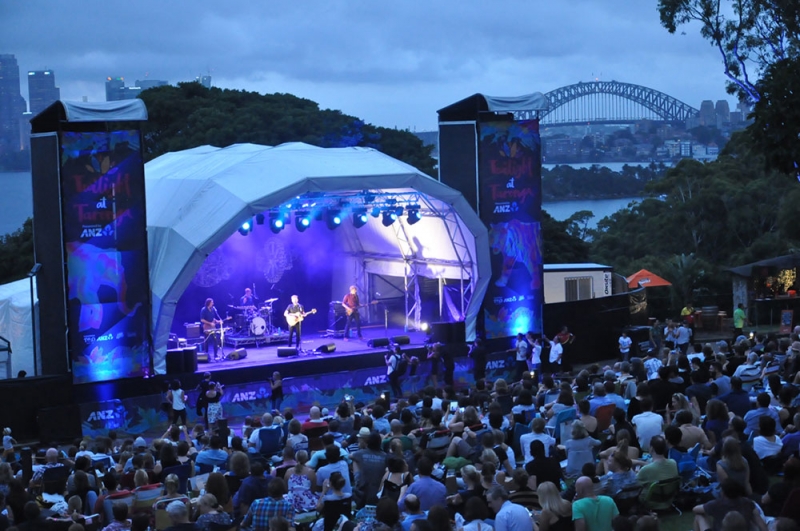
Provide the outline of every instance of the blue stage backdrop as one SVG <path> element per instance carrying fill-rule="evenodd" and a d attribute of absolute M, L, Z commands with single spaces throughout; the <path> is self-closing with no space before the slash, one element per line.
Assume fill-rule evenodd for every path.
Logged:
<path fill-rule="evenodd" d="M 347 394 L 353 396 L 354 402 L 370 403 L 381 393 L 390 391 L 385 367 L 372 367 L 343 372 L 284 379 L 285 399 L 281 409 L 290 408 L 295 411 L 306 412 L 313 405 L 328 408 L 331 413 Z M 86 403 L 80 405 L 83 435 L 94 437 L 107 434 L 108 430 L 115 429 L 120 439 L 142 435 L 148 437 L 157 437 L 164 433 L 169 423 L 161 395 L 148 395 L 135 398 Z M 257 381 L 247 384 L 227 386 L 221 404 L 229 425 L 239 434 L 245 416 L 259 416 L 271 409 L 269 382 Z M 510 378 L 514 366 L 511 356 L 504 351 L 488 355 L 486 366 L 487 379 Z M 414 376 L 408 374 L 401 380 L 405 394 L 419 391 L 430 383 L 430 367 L 428 362 L 422 362 Z M 472 358 L 460 357 L 455 360 L 455 385 L 461 387 L 474 384 L 474 366 Z M 188 410 L 190 425 L 198 422 L 193 406 Z M 195 406 L 197 393 L 192 390 L 189 394 L 189 405 Z M 223 375 L 212 375 L 212 379 L 224 381 Z"/>
<path fill-rule="evenodd" d="M 489 226 L 492 257 L 492 277 L 484 302 L 484 326 L 486 338 L 501 338 L 531 331 L 538 334 L 542 332 L 543 286 L 543 272 L 541 223 L 541 146 L 538 120 L 522 121 L 495 121 L 479 123 L 480 217 Z"/>
<path fill-rule="evenodd" d="M 150 292 L 149 288 L 144 179 L 140 133 L 137 129 L 108 132 L 62 132 L 61 144 L 62 211 L 66 262 L 68 334 L 68 344 L 74 383 L 84 383 L 145 376 L 149 371 L 151 351 L 150 330 Z"/>

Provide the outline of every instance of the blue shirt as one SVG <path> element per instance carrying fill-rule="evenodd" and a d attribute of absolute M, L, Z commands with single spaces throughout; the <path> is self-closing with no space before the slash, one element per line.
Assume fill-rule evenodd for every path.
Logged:
<path fill-rule="evenodd" d="M 599 397 L 595 396 L 589 400 L 590 406 L 590 414 L 594 415 L 599 407 L 601 407 L 613 403 L 613 401 L 606 396 Z"/>
<path fill-rule="evenodd" d="M 503 504 L 495 517 L 494 526 L 495 531 L 533 531 L 533 521 L 530 514 L 526 508 L 506 500 Z"/>
<path fill-rule="evenodd" d="M 765 408 L 759 408 L 749 411 L 744 415 L 743 419 L 747 424 L 745 428 L 744 433 L 749 436 L 752 431 L 758 431 L 760 418 L 762 416 L 768 416 L 773 418 L 776 423 L 776 433 L 782 432 L 780 420 L 778 413 L 769 407 Z"/>
<path fill-rule="evenodd" d="M 727 405 L 729 411 L 734 413 L 734 415 L 739 416 L 743 418 L 751 408 L 750 398 L 748 393 L 745 391 L 735 391 L 734 390 L 718 398 Z"/>
<path fill-rule="evenodd" d="M 420 510 L 427 511 L 435 505 L 447 506 L 446 501 L 446 487 L 442 483 L 427 476 L 421 476 L 412 482 L 399 502 L 399 507 L 401 511 L 405 510 L 404 504 L 406 496 L 410 494 L 416 495 L 420 502 Z"/>
<path fill-rule="evenodd" d="M 209 448 L 198 453 L 194 462 L 198 465 L 202 464 L 214 466 L 220 466 L 228 462 L 228 454 L 224 450 L 218 449 L 213 449 Z"/>

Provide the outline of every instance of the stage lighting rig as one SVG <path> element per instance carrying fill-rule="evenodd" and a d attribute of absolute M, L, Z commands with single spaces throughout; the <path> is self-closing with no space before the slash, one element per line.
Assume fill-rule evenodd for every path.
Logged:
<path fill-rule="evenodd" d="M 263 213 L 260 213 L 256 215 L 256 224 L 259 225 L 263 225 L 265 221 L 265 217 Z"/>
<path fill-rule="evenodd" d="M 421 220 L 421 216 L 418 205 L 411 205 L 406 208 L 407 214 L 407 221 L 409 225 L 413 225 L 417 223 L 417 222 Z"/>
<path fill-rule="evenodd" d="M 281 212 L 269 212 L 269 220 L 270 230 L 275 234 L 280 233 L 285 227 L 287 223 L 288 219 L 288 214 Z"/>
<path fill-rule="evenodd" d="M 295 225 L 296 229 L 300 232 L 304 232 L 310 225 L 311 221 L 311 217 L 309 212 L 303 211 L 299 211 L 295 213 Z"/>
<path fill-rule="evenodd" d="M 342 220 L 342 215 L 340 210 L 332 209 L 328 209 L 326 215 L 326 224 L 329 229 L 333 230 L 341 224 Z"/>
<path fill-rule="evenodd" d="M 363 208 L 358 208 L 353 210 L 353 224 L 356 229 L 363 227 L 367 223 L 368 219 L 367 210 Z"/>
<path fill-rule="evenodd" d="M 247 236 L 252 229 L 253 223 L 252 225 L 252 220 L 246 220 L 241 226 L 238 230 L 241 235 L 246 236 Z"/>
<path fill-rule="evenodd" d="M 397 216 L 394 211 L 387 211 L 382 212 L 382 222 L 383 226 L 388 227 L 392 225 L 397 219 Z"/>

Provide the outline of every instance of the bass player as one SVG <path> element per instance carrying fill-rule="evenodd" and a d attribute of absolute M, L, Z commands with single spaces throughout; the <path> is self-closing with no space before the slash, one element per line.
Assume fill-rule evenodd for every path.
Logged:
<path fill-rule="evenodd" d="M 202 323 L 205 339 L 204 351 L 208 353 L 209 347 L 209 343 L 213 343 L 214 353 L 214 357 L 216 360 L 220 343 L 220 337 L 218 330 L 222 322 L 214 306 L 214 302 L 212 298 L 207 298 L 204 306 L 200 314 L 200 318 Z"/>

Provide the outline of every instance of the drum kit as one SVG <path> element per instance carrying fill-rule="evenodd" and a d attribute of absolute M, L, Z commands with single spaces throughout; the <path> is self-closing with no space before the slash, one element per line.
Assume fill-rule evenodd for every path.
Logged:
<path fill-rule="evenodd" d="M 278 331 L 273 325 L 272 319 L 273 303 L 279 299 L 273 298 L 264 301 L 262 306 L 258 307 L 252 306 L 241 306 L 227 305 L 230 309 L 242 313 L 237 313 L 234 317 L 234 329 L 237 334 L 254 336 L 257 340 L 266 335 L 270 335 Z"/>

